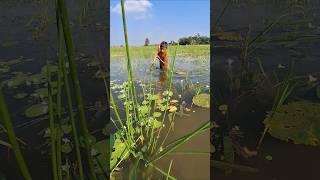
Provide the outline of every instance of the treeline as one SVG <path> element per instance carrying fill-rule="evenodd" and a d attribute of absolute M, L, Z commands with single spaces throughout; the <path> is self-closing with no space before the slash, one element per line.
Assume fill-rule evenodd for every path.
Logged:
<path fill-rule="evenodd" d="M 210 44 L 210 38 L 206 36 L 202 36 L 199 34 L 195 34 L 197 35 L 187 37 L 183 37 L 179 39 L 178 38 L 178 42 L 174 41 L 170 41 L 169 44 L 170 45 L 201 45 Z M 144 46 L 152 45 L 150 43 L 150 41 L 147 37 L 145 40 Z"/>
<path fill-rule="evenodd" d="M 177 45 L 177 44 L 182 45 L 199 45 L 210 44 L 210 38 L 206 36 L 202 36 L 199 34 L 198 34 L 194 36 L 184 37 L 180 38 L 178 41 L 178 42 L 171 41 L 170 44 Z"/>

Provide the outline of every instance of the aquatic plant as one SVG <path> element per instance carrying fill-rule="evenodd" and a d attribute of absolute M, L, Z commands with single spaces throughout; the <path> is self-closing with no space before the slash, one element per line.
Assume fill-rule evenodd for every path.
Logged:
<path fill-rule="evenodd" d="M 70 72 L 73 85 L 74 89 L 75 89 L 75 93 L 77 105 L 79 112 L 80 121 L 81 129 L 84 141 L 87 159 L 88 164 L 89 168 L 90 178 L 93 180 L 97 179 L 93 162 L 93 159 L 91 153 L 92 147 L 91 149 L 91 145 L 89 142 L 89 134 L 87 126 L 82 96 L 81 93 L 81 89 L 79 83 L 77 68 L 77 66 L 75 62 L 74 55 L 75 54 L 73 45 L 71 32 L 70 29 L 70 25 L 68 17 L 68 11 L 66 7 L 65 2 L 64 0 L 57 0 L 57 11 L 56 9 L 57 16 L 61 21 L 61 26 L 60 31 L 62 29 L 65 42 L 66 51 L 67 51 L 68 60 L 70 67 Z M 79 164 L 79 160 L 78 158 L 78 162 Z"/>
<path fill-rule="evenodd" d="M 25 163 L 20 147 L 18 143 L 17 138 L 14 131 L 12 123 L 9 116 L 9 113 L 6 106 L 5 100 L 0 87 L 0 110 L 1 118 L 5 127 L 7 131 L 8 138 L 14 152 L 17 163 L 23 176 L 26 180 L 30 180 L 32 179 L 28 169 Z"/>
<path fill-rule="evenodd" d="M 319 103 L 313 103 L 305 101 L 297 101 L 280 106 L 274 114 L 271 112 L 269 113 L 264 121 L 265 125 L 270 128 L 268 132 L 273 136 L 277 138 L 288 142 L 292 141 L 295 144 L 302 144 L 316 146 L 320 144 L 320 112 L 320 107 Z"/>

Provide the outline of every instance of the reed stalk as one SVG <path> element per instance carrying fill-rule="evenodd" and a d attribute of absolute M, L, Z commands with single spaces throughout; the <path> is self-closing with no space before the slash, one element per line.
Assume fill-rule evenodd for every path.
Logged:
<path fill-rule="evenodd" d="M 58 0 L 58 10 L 60 15 L 64 37 L 67 52 L 69 65 L 70 65 L 70 70 L 73 86 L 75 89 L 75 94 L 78 108 L 79 112 L 80 122 L 82 134 L 84 138 L 84 142 L 85 146 L 89 169 L 90 179 L 95 180 L 97 179 L 95 172 L 93 160 L 93 158 L 91 155 L 91 145 L 89 142 L 89 132 L 87 126 L 84 107 L 81 92 L 80 83 L 78 78 L 77 65 L 75 61 L 75 55 L 74 48 L 72 40 L 72 38 L 68 16 L 68 11 L 66 7 L 65 2 L 64 0 Z"/>
<path fill-rule="evenodd" d="M 54 180 L 58 180 L 57 160 L 56 149 L 56 133 L 53 107 L 52 93 L 51 76 L 51 72 L 50 65 L 47 61 L 47 74 L 48 92 L 48 106 L 50 130 L 51 154 L 52 172 L 53 178 Z"/>
<path fill-rule="evenodd" d="M 32 179 L 26 164 L 24 159 L 19 145 L 17 141 L 17 138 L 15 134 L 14 130 L 9 114 L 5 101 L 5 100 L 0 88 L 0 110 L 1 118 L 5 127 L 7 131 L 6 132 L 8 136 L 9 141 L 14 152 L 17 163 L 23 176 L 25 180 L 30 180 Z"/>

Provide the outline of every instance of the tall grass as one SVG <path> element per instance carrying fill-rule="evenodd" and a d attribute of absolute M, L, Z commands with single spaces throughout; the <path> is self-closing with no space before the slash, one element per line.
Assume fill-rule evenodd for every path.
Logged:
<path fill-rule="evenodd" d="M 48 109 L 49 117 L 50 135 L 51 154 L 52 173 L 53 177 L 54 180 L 58 180 L 59 176 L 58 175 L 58 170 L 56 148 L 56 137 L 57 139 L 56 133 L 56 129 L 54 120 L 54 116 L 53 103 L 52 96 L 51 77 L 51 71 L 49 63 L 47 63 L 47 74 L 48 92 Z"/>
<path fill-rule="evenodd" d="M 295 83 L 292 83 L 293 69 L 294 64 L 294 60 L 291 60 L 289 68 L 287 74 L 285 78 L 279 85 L 277 91 L 272 108 L 270 113 L 270 119 L 272 119 L 277 111 L 281 105 L 283 105 L 286 100 L 294 89 L 296 85 Z M 266 127 L 265 127 L 261 137 L 260 138 L 258 142 L 257 149 L 259 149 L 264 138 L 269 129 L 269 127 L 267 124 Z"/>
<path fill-rule="evenodd" d="M 17 137 L 16 137 L 12 123 L 10 119 L 9 113 L 7 108 L 6 105 L 5 100 L 0 87 L 0 110 L 1 118 L 7 131 L 8 138 L 15 155 L 16 160 L 22 174 L 25 180 L 30 180 L 32 179 L 28 169 L 25 163 L 20 147 L 17 141 Z"/>
<path fill-rule="evenodd" d="M 89 142 L 89 132 L 87 126 L 84 107 L 83 102 L 81 91 L 80 84 L 78 77 L 77 66 L 75 60 L 75 55 L 73 43 L 72 39 L 72 35 L 70 29 L 70 25 L 68 15 L 68 11 L 64 0 L 57 0 L 57 8 L 59 13 L 58 13 L 61 20 L 62 28 L 64 36 L 65 44 L 67 52 L 68 60 L 70 66 L 70 70 L 73 86 L 75 90 L 75 93 L 77 105 L 79 113 L 81 129 L 82 134 L 84 138 L 84 141 L 87 159 L 89 168 L 90 178 L 90 179 L 95 180 L 97 179 L 95 172 L 93 161 L 93 157 L 91 155 L 91 149 L 92 151 L 91 145 Z"/>

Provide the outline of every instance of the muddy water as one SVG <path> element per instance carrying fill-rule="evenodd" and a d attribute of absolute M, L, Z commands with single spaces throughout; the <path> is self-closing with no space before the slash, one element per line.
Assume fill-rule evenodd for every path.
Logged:
<path fill-rule="evenodd" d="M 155 163 L 163 170 L 167 172 L 171 160 L 173 160 L 172 168 L 170 174 L 178 179 L 203 180 L 210 179 L 210 162 L 209 158 L 210 154 L 210 148 L 209 144 L 210 136 L 210 131 L 206 132 L 194 137 L 176 150 L 173 152 L 180 153 L 196 153 L 194 154 L 170 154 L 159 160 Z M 188 75 L 174 74 L 173 85 L 174 99 L 180 99 L 176 96 L 180 94 L 183 98 L 178 101 L 184 101 L 187 103 L 187 107 L 190 108 L 192 102 L 192 98 L 195 94 L 189 89 L 183 89 L 181 84 L 188 82 L 198 86 L 201 85 L 203 86 L 202 92 L 209 92 L 209 74 L 208 67 L 209 61 L 205 60 L 201 61 L 196 58 L 181 57 L 177 56 L 176 59 L 176 71 L 184 72 L 188 72 Z M 167 144 L 181 137 L 190 133 L 201 126 L 204 123 L 210 120 L 210 113 L 208 109 L 199 108 L 194 105 L 193 104 L 191 112 L 187 112 L 187 116 L 183 115 L 176 115 L 174 122 L 174 130 L 169 135 L 165 144 Z M 163 92 L 166 88 L 166 84 L 168 81 L 167 73 L 157 68 L 158 64 L 155 65 L 155 69 L 150 68 L 152 59 L 143 59 L 134 57 L 132 62 L 134 71 L 134 74 L 137 84 L 142 83 L 149 84 L 151 76 L 153 78 L 153 82 L 156 83 L 156 92 Z M 128 79 L 127 78 L 125 59 L 117 59 L 116 57 L 111 59 L 111 73 L 110 80 L 119 83 Z M 152 179 L 164 179 L 163 175 L 159 174 L 155 171 L 153 171 Z M 163 137 L 165 132 L 169 129 L 165 128 L 160 138 L 160 142 Z M 138 88 L 138 96 L 142 91 Z M 166 124 L 166 127 L 170 127 L 170 124 Z M 123 177 L 127 176 L 124 171 Z M 196 154 L 197 152 L 202 154 Z"/>
<path fill-rule="evenodd" d="M 220 112 L 216 111 L 214 117 L 221 127 L 219 130 L 214 132 L 215 141 L 215 145 L 219 145 L 219 137 L 228 134 L 228 127 L 239 126 L 244 135 L 240 142 L 254 151 L 264 127 L 263 122 L 267 112 L 271 110 L 273 98 L 259 95 L 245 95 L 240 98 L 233 94 L 229 93 L 228 75 L 226 72 L 229 66 L 227 61 L 232 62 L 232 67 L 236 69 L 240 66 L 240 59 L 241 49 L 237 48 L 223 48 L 217 47 L 214 51 L 214 55 L 212 63 L 214 75 L 216 106 L 223 104 L 228 104 L 230 109 L 228 116 L 228 121 Z M 235 163 L 259 169 L 259 173 L 250 173 L 238 171 L 234 171 L 231 173 L 215 168 L 211 169 L 211 179 L 217 180 L 224 179 L 250 179 L 254 180 L 259 179 L 263 179 L 267 180 L 274 179 L 319 179 L 320 175 L 318 169 L 320 158 L 320 154 L 319 147 L 315 147 L 302 145 L 297 145 L 276 139 L 267 134 L 260 148 L 258 156 L 252 158 L 246 159 L 236 154 Z M 248 30 L 249 25 L 251 25 L 251 34 L 253 37 L 264 30 L 265 27 L 273 20 L 286 12 L 290 6 L 290 1 L 234 1 L 226 10 L 219 23 L 216 27 L 215 31 L 222 31 L 239 32 L 244 38 Z M 307 76 L 314 73 L 317 74 L 320 69 L 320 54 L 318 50 L 320 44 L 319 40 L 300 43 L 293 47 L 304 55 L 296 58 L 291 54 L 289 48 L 273 43 L 267 44 L 256 51 L 255 57 L 260 57 L 265 71 L 267 73 L 286 71 L 287 69 L 277 68 L 279 64 L 288 67 L 289 60 L 295 58 L 296 62 L 294 72 L 295 75 Z M 320 37 L 320 23 L 319 18 L 320 8 L 320 1 L 319 0 L 305 1 L 304 6 L 308 23 L 303 27 L 299 29 L 300 33 L 314 34 L 316 36 Z M 268 33 L 267 38 L 276 37 L 284 37 L 283 33 L 291 30 L 278 26 Z M 228 1 L 215 0 L 214 13 L 215 21 Z M 319 102 L 313 89 L 305 95 L 288 101 L 294 101 L 298 99 Z M 259 72 L 259 68 L 254 57 L 249 67 Z M 226 42 L 215 40 L 214 45 L 236 44 L 239 42 Z M 213 159 L 220 160 L 220 150 L 212 156 Z M 265 158 L 268 154 L 274 158 L 270 161 Z"/>

